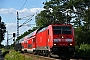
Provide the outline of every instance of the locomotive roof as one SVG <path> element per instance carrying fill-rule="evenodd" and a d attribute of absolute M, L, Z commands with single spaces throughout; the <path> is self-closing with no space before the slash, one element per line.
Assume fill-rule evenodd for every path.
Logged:
<path fill-rule="evenodd" d="M 42 30 L 47 29 L 48 26 L 59 26 L 60 25 L 65 26 L 69 26 L 70 25 L 71 27 L 71 24 L 53 24 L 49 25 L 43 26 L 36 30 L 38 31 L 36 33 Z"/>
<path fill-rule="evenodd" d="M 37 30 L 34 31 L 27 35 L 29 37 L 36 35 Z"/>

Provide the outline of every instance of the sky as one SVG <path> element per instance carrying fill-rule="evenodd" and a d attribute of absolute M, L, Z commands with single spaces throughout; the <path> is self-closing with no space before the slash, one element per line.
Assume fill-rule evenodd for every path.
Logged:
<path fill-rule="evenodd" d="M 44 10 L 43 5 L 44 7 L 43 2 L 47 1 L 45 0 L 0 0 L 0 15 L 2 18 L 2 22 L 4 22 L 6 26 L 6 31 L 7 29 L 9 36 L 8 34 L 8 39 L 9 39 L 11 38 L 13 33 L 17 33 L 17 10 L 19 14 L 19 18 L 22 18 L 24 19 L 22 19 L 19 21 L 19 25 L 23 24 L 23 23 L 29 18 L 33 19 L 25 25 L 19 28 L 19 33 L 22 34 L 26 31 L 27 31 L 33 27 L 35 26 L 35 17 L 37 13 L 40 13 L 40 11 Z M 7 35 L 5 32 L 5 40 L 1 43 L 4 45 L 6 45 L 7 41 Z M 12 40 L 13 39 L 9 40 L 9 45 L 10 44 L 14 43 L 13 42 Z M 30 26 L 26 26 L 29 24 L 32 24 Z M 26 17 L 28 18 L 24 18 L 22 17 Z M 30 16 L 28 17 L 26 16 Z M 32 16 L 33 15 L 35 16 Z"/>

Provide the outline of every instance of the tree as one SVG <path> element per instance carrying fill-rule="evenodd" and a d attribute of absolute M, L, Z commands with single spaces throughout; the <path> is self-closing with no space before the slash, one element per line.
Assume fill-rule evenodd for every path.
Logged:
<path fill-rule="evenodd" d="M 90 30 L 90 8 L 85 11 L 85 16 L 84 17 L 85 23 L 84 23 L 88 30 L 89 28 Z"/>
<path fill-rule="evenodd" d="M 79 28 L 75 28 L 75 35 L 76 45 L 79 45 L 83 43 L 86 44 L 90 44 L 90 39 L 89 41 L 90 37 L 90 30 L 85 27 L 87 26 L 82 26 Z"/>
<path fill-rule="evenodd" d="M 6 28 L 4 22 L 1 22 L 1 15 L 0 18 L 0 45 L 1 47 L 1 43 L 4 39 L 4 37 L 6 30 Z"/>
<path fill-rule="evenodd" d="M 44 8 L 46 10 L 41 11 L 41 13 L 39 13 L 36 17 L 36 25 L 39 26 L 43 26 L 51 24 L 59 23 L 64 24 L 62 23 L 66 23 L 71 20 L 70 16 L 68 14 L 69 19 L 68 20 L 66 13 L 68 13 L 64 11 L 66 10 L 63 6 L 64 3 L 68 1 L 66 0 L 52 0 L 48 2 L 47 1 L 43 4 L 45 5 Z"/>
<path fill-rule="evenodd" d="M 64 4 L 66 7 L 66 8 L 71 10 L 72 12 L 71 13 L 74 19 L 73 21 L 75 26 L 79 27 L 85 24 L 86 21 L 84 17 L 87 15 L 86 12 L 90 7 L 90 0 L 70 0 Z M 89 12 L 88 11 L 88 13 L 89 13 Z"/>
<path fill-rule="evenodd" d="M 85 21 L 83 17 L 84 17 L 86 8 L 86 7 L 90 6 L 89 5 L 88 1 L 89 3 L 90 1 L 80 0 L 52 0 L 48 1 L 47 3 L 47 0 L 44 4 L 44 9 L 46 10 L 41 11 L 41 13 L 36 16 L 36 25 L 39 26 L 47 25 L 55 23 L 57 23 L 57 22 L 62 24 L 65 23 L 72 23 L 73 21 L 74 25 L 75 26 L 79 27 L 82 26 L 84 23 L 81 21 Z"/>

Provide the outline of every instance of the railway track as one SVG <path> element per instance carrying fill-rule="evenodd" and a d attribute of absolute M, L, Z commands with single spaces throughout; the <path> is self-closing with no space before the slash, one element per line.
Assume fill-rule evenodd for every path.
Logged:
<path fill-rule="evenodd" d="M 35 58 L 33 59 L 36 60 L 90 60 L 90 57 L 84 57 L 76 56 L 69 58 L 58 58 L 60 57 L 56 55 L 52 55 L 52 58 L 43 56 L 31 54 L 29 53 L 21 53 L 24 55 L 30 57 L 30 56 Z"/>

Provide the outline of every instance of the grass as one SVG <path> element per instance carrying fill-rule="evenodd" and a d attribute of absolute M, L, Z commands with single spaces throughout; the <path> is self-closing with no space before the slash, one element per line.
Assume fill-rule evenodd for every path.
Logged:
<path fill-rule="evenodd" d="M 27 57 L 18 52 L 17 52 L 13 50 L 12 50 L 9 52 L 10 53 L 5 56 L 5 60 L 33 60 L 33 58 L 31 57 Z"/>
<path fill-rule="evenodd" d="M 14 51 L 16 50 L 11 49 L 7 50 L 3 49 L 3 52 L 9 51 L 10 52 L 5 55 L 4 60 L 47 60 L 47 59 L 39 57 L 40 56 L 30 55 L 26 54 L 22 54 L 19 52 Z"/>

